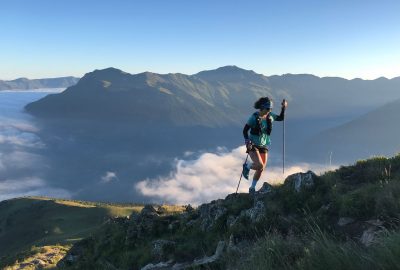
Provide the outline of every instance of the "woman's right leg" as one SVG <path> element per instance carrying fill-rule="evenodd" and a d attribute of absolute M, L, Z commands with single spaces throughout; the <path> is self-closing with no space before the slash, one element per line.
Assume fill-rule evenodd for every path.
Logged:
<path fill-rule="evenodd" d="M 249 151 L 249 155 L 252 161 L 251 169 L 258 171 L 262 171 L 264 167 L 262 158 L 261 157 L 259 151 L 255 149 L 256 150 L 253 150 Z"/>
<path fill-rule="evenodd" d="M 256 171 L 253 177 L 252 183 L 249 189 L 249 193 L 252 194 L 255 192 L 255 188 L 258 181 L 260 177 L 264 166 L 263 167 L 263 162 L 260 154 L 258 150 L 256 149 L 253 150 L 249 152 L 250 157 L 253 162 L 251 169 L 256 170 Z"/>

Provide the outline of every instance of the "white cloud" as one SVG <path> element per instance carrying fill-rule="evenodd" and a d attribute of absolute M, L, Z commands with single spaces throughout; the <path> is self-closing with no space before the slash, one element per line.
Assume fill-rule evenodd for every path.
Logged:
<path fill-rule="evenodd" d="M 28 123 L 20 121 L 18 123 L 17 121 L 13 122 L 13 119 L 7 119 L 6 117 L 5 121 L 1 121 L 0 126 L 0 144 L 6 144 L 10 145 L 14 147 L 22 146 L 40 148 L 44 147 L 44 144 L 40 140 L 40 138 L 34 133 L 38 132 L 38 129 L 32 125 Z"/>
<path fill-rule="evenodd" d="M 221 148 L 215 153 L 204 153 L 200 155 L 198 159 L 189 161 L 181 160 L 176 160 L 176 170 L 166 177 L 162 177 L 157 179 L 146 179 L 137 183 L 134 187 L 144 195 L 157 198 L 165 202 L 180 204 L 198 204 L 219 198 L 223 198 L 229 194 L 235 192 L 241 173 L 243 163 L 246 157 L 244 145 L 228 152 Z M 324 166 L 308 164 L 298 164 L 285 169 L 285 175 L 282 174 L 282 167 L 267 167 L 257 185 L 259 189 L 264 181 L 273 184 L 282 183 L 288 175 L 299 172 L 304 172 L 310 169 L 317 173 L 329 169 Z M 247 192 L 250 182 L 242 178 L 241 185 L 238 192 Z"/>
<path fill-rule="evenodd" d="M 100 183 L 109 183 L 114 181 L 118 181 L 119 180 L 115 172 L 113 172 L 108 171 L 105 175 L 101 177 L 101 179 Z"/>
<path fill-rule="evenodd" d="M 42 169 L 45 165 L 44 158 L 39 155 L 21 151 L 15 151 L 11 152 L 5 153 L 0 153 L 0 172 L 6 170 L 15 171 L 23 169 L 29 169 L 35 171 Z"/>

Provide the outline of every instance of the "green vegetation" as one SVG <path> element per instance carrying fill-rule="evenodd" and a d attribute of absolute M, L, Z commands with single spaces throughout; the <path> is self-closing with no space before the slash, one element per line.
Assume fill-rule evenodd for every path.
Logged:
<path fill-rule="evenodd" d="M 0 268 L 13 263 L 19 258 L 20 259 L 29 254 L 37 248 L 59 244 L 67 247 L 76 242 L 84 238 L 89 236 L 111 217 L 120 216 L 128 216 L 133 212 L 139 212 L 144 206 L 129 204 L 125 205 L 119 204 L 96 203 L 81 201 L 65 200 L 40 197 L 27 197 L 8 200 L 0 203 Z"/>
<path fill-rule="evenodd" d="M 71 245 L 67 245 L 63 246 L 59 245 L 49 246 L 37 247 L 33 246 L 30 250 L 27 250 L 18 254 L 14 258 L 14 263 L 10 264 L 2 269 L 6 270 L 23 269 L 29 270 L 32 269 L 56 269 L 56 264 L 65 256 L 69 249 L 70 249 Z"/>
<path fill-rule="evenodd" d="M 202 206 L 195 210 L 173 215 L 156 215 L 149 217 L 138 215 L 102 226 L 99 232 L 77 246 L 83 251 L 79 260 L 71 264 L 62 265 L 67 269 L 82 269 L 96 264 L 97 269 L 106 269 L 104 262 L 120 269 L 139 269 L 148 263 L 172 260 L 181 263 L 213 255 L 219 241 L 232 242 L 221 258 L 207 267 L 212 269 L 391 269 L 400 263 L 400 234 L 398 230 L 400 209 L 400 154 L 392 158 L 377 157 L 368 160 L 358 161 L 355 165 L 343 167 L 320 176 L 315 176 L 313 185 L 298 192 L 294 189 L 294 180 L 289 178 L 283 185 L 273 187 L 270 193 L 260 196 L 254 200 L 247 194 L 230 195 L 224 200 L 218 200 Z M 174 243 L 155 253 L 154 243 L 161 240 Z M 252 212 L 256 205 L 263 205 L 259 218 Z M 363 242 L 360 239 L 371 230 L 370 239 Z M 339 225 L 338 222 L 341 218 L 349 220 L 349 224 Z"/>
<path fill-rule="evenodd" d="M 259 194 L 254 198 L 246 194 L 230 195 L 223 200 L 217 200 L 200 206 L 196 209 L 166 206 L 157 208 L 145 207 L 139 214 L 140 206 L 129 205 L 134 213 L 127 219 L 123 209 L 110 209 L 111 205 L 79 202 L 58 202 L 54 200 L 46 201 L 64 207 L 80 208 L 73 216 L 97 209 L 109 217 L 111 213 L 121 213 L 120 218 L 108 218 L 102 225 L 93 226 L 89 236 L 75 244 L 68 252 L 75 260 L 63 260 L 57 267 L 63 269 L 139 269 L 147 264 L 172 261 L 176 263 L 192 263 L 197 259 L 213 256 L 219 241 L 225 241 L 225 248 L 219 259 L 204 266 L 190 266 L 195 269 L 272 269 L 396 269 L 400 263 L 400 155 L 390 158 L 378 157 L 358 162 L 351 166 L 346 166 L 319 176 L 313 176 L 313 184 L 301 186 L 299 192 L 294 189 L 296 177 L 288 177 L 284 184 L 272 187 L 271 193 Z M 68 232 L 61 222 L 55 226 L 54 218 L 47 218 L 41 222 L 47 228 L 52 225 L 51 236 L 47 239 L 54 239 L 61 232 L 69 236 L 63 238 L 65 243 L 72 243 L 64 240 L 79 237 Z M 50 215 L 59 219 L 73 213 L 63 209 L 63 215 Z M 31 203 L 22 198 L 20 208 L 27 208 Z M 44 213 L 49 217 L 47 208 L 42 206 L 36 212 Z M 16 206 L 7 207 L 8 214 L 17 210 Z M 43 239 L 34 243 L 45 243 Z M 43 204 L 44 200 L 36 201 Z"/>

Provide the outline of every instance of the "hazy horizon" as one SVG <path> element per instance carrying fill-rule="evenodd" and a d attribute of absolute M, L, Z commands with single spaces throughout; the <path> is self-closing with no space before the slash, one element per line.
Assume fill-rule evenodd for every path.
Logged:
<path fill-rule="evenodd" d="M 255 70 L 251 69 L 245 69 L 250 70 L 267 77 L 279 76 L 290 75 L 308 75 L 315 76 L 319 78 L 341 78 L 347 80 L 352 80 L 359 79 L 367 81 L 371 81 L 376 80 L 381 78 L 385 78 L 389 80 L 400 77 L 400 73 L 391 77 L 387 77 L 382 75 L 374 78 L 369 78 L 353 77 L 349 78 L 333 75 L 320 76 L 316 74 L 308 73 L 291 73 L 273 74 L 267 75 L 269 74 L 264 74 Z M 214 70 L 222 67 L 231 66 L 235 66 L 239 68 L 244 69 L 242 67 L 232 64 L 234 65 L 225 65 L 207 69 L 202 70 L 192 73 L 188 74 L 181 72 L 176 72 L 172 71 L 164 73 L 160 73 L 153 71 L 149 70 L 145 70 L 137 73 L 133 73 L 126 70 L 123 70 L 117 67 L 113 67 L 95 68 L 94 70 L 98 70 L 110 68 L 114 68 L 119 69 L 130 74 L 135 75 L 148 72 L 162 75 L 173 74 L 183 74 L 191 76 L 197 74 L 198 72 L 205 71 Z M 94 71 L 89 69 L 88 71 L 80 75 L 64 75 L 53 77 L 46 77 L 30 78 L 25 76 L 8 79 L 0 78 L 0 81 L 12 81 L 24 78 L 25 79 L 33 80 L 44 79 L 50 79 L 66 77 L 71 77 L 82 78 L 86 73 Z M 44 88 L 45 91 L 48 88 Z M 1 91 L 6 91 L 5 89 Z"/>

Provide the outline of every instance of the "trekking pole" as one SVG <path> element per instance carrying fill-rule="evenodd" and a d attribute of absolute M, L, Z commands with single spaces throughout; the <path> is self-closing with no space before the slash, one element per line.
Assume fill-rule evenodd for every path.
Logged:
<path fill-rule="evenodd" d="M 283 174 L 285 174 L 285 119 L 283 119 Z M 287 102 L 286 101 L 284 98 L 283 103 Z"/>
<path fill-rule="evenodd" d="M 240 183 L 243 175 L 243 169 L 242 171 L 238 185 L 236 190 L 235 194 L 237 194 Z M 246 165 L 247 161 L 249 155 L 247 152 L 246 161 L 245 159 L 245 163 Z"/>

